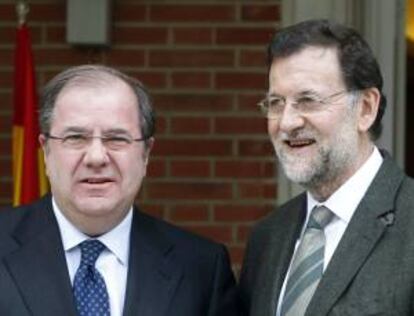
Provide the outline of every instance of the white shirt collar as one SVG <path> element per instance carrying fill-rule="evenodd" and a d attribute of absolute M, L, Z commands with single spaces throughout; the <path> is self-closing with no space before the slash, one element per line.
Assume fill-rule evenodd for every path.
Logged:
<path fill-rule="evenodd" d="M 129 244 L 133 212 L 131 207 L 124 219 L 115 227 L 113 229 L 97 238 L 99 240 L 106 246 L 108 250 L 112 252 L 123 265 L 127 265 L 129 256 Z M 59 208 L 55 201 L 56 200 L 52 197 L 53 210 L 57 220 L 61 235 L 63 245 L 65 252 L 71 251 L 75 248 L 82 242 L 90 238 L 90 237 L 82 232 L 68 220 Z"/>
<path fill-rule="evenodd" d="M 307 217 L 309 217 L 311 211 L 317 204 L 322 204 L 329 208 L 338 218 L 348 223 L 351 219 L 355 211 L 381 166 L 383 159 L 377 147 L 375 147 L 372 153 L 365 163 L 360 167 L 354 175 L 350 178 L 329 197 L 325 202 L 321 203 L 315 200 L 309 192 L 307 192 Z"/>

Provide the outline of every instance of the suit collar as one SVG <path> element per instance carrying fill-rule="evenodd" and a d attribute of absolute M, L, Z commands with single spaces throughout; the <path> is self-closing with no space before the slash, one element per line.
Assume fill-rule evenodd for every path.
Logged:
<path fill-rule="evenodd" d="M 169 241 L 168 238 L 160 228 L 161 223 L 135 209 L 133 217 L 130 246 L 130 254 L 126 298 L 124 310 L 124 316 L 143 315 L 167 315 L 167 311 L 175 289 L 178 285 L 182 275 L 182 267 L 176 263 L 174 255 L 174 244 Z"/>
<path fill-rule="evenodd" d="M 379 171 L 364 197 L 355 212 L 329 264 L 309 306 L 306 315 L 326 315 L 350 283 L 377 244 L 381 237 L 389 226 L 393 224 L 395 215 L 394 201 L 395 197 L 404 177 L 403 173 L 394 163 L 386 153 L 385 158 Z"/>
<path fill-rule="evenodd" d="M 23 208 L 26 209 L 26 213 L 12 235 L 18 245 L 15 251 L 4 257 L 5 264 L 20 291 L 28 309 L 35 315 L 75 315 L 71 286 L 57 223 L 52 210 L 50 195 L 34 204 Z"/>

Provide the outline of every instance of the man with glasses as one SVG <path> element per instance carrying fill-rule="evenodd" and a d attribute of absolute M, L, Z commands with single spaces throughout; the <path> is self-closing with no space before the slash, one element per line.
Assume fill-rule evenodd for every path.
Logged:
<path fill-rule="evenodd" d="M 278 158 L 288 179 L 305 187 L 306 191 L 278 208 L 254 228 L 249 241 L 240 278 L 241 298 L 245 314 L 253 316 L 396 315 L 414 315 L 414 182 L 401 171 L 386 152 L 377 148 L 374 142 L 380 135 L 382 117 L 386 106 L 382 77 L 378 64 L 366 42 L 355 30 L 324 20 L 310 20 L 283 29 L 275 34 L 268 47 L 269 87 L 267 95 L 258 105 L 268 121 L 268 132 Z"/>
<path fill-rule="evenodd" d="M 85 65 L 71 68 L 59 74 L 48 83 L 42 95 L 40 117 L 41 133 L 39 140 L 43 148 L 47 174 L 51 184 L 51 194 L 32 204 L 0 213 L 0 315 L 75 316 L 114 316 L 129 315 L 224 316 L 237 314 L 235 284 L 227 252 L 223 246 L 190 234 L 143 213 L 133 205 L 145 175 L 153 139 L 155 119 L 148 94 L 140 82 L 112 68 L 95 65 Z"/>

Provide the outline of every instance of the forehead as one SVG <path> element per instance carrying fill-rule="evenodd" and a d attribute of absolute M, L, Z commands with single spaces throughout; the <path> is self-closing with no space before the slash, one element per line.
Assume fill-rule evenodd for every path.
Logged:
<path fill-rule="evenodd" d="M 117 78 L 109 81 L 96 83 L 86 82 L 77 82 L 68 84 L 58 95 L 53 113 L 52 126 L 63 128 L 66 126 L 75 126 L 93 128 L 97 127 L 105 129 L 118 127 L 125 128 L 137 127 L 139 124 L 137 99 L 131 88 L 125 83 Z"/>
<path fill-rule="evenodd" d="M 286 57 L 276 58 L 272 63 L 269 73 L 269 90 L 288 90 L 288 92 L 296 92 L 304 90 L 330 90 L 342 88 L 344 87 L 338 56 L 336 48 L 328 47 L 306 47 L 298 52 Z"/>

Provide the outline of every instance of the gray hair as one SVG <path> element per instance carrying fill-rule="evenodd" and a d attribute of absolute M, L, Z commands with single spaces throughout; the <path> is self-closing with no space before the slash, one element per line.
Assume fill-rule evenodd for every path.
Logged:
<path fill-rule="evenodd" d="M 79 66 L 71 67 L 57 75 L 48 82 L 44 88 L 41 95 L 40 101 L 39 122 L 41 133 L 46 134 L 50 132 L 53 117 L 53 113 L 56 101 L 61 91 L 66 87 L 74 85 L 85 84 L 93 85 L 106 84 L 115 78 L 120 80 L 125 83 L 131 88 L 137 99 L 140 128 L 142 136 L 146 141 L 147 147 L 150 138 L 154 135 L 155 129 L 155 115 L 150 97 L 144 86 L 140 81 L 125 74 L 116 69 L 101 65 L 81 65 Z"/>

